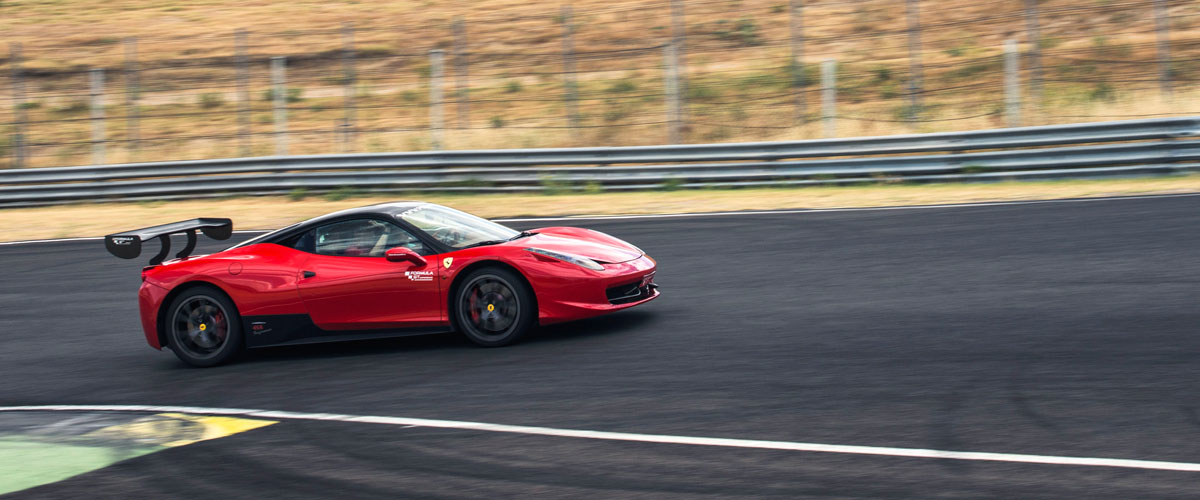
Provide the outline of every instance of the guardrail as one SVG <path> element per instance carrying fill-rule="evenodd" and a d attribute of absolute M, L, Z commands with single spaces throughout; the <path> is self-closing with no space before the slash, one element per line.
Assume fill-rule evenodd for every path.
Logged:
<path fill-rule="evenodd" d="M 150 163 L 0 170 L 0 206 L 25 206 L 90 201 L 215 197 L 242 194 L 278 194 L 300 189 L 317 193 L 346 187 L 367 191 L 455 191 L 478 192 L 600 188 L 608 191 L 676 187 L 835 184 L 889 181 L 922 182 L 1147 175 L 1159 175 L 1200 170 L 1200 153 L 1200 117 L 1189 117 L 1016 128 L 980 131 L 801 141 L 664 146 L 450 151 L 243 158 Z"/>

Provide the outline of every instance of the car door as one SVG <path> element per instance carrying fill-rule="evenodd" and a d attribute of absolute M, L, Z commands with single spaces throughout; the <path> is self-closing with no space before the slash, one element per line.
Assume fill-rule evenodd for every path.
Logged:
<path fill-rule="evenodd" d="M 444 325 L 440 295 L 439 267 L 435 261 L 422 266 L 407 262 L 389 262 L 385 257 L 386 249 L 405 246 L 420 254 L 429 254 L 419 240 L 396 224 L 384 220 L 365 218 L 335 222 L 318 227 L 301 237 L 295 248 L 310 253 L 310 257 L 301 265 L 298 280 L 299 293 L 314 323 L 322 329 L 334 331 L 390 329 Z"/>

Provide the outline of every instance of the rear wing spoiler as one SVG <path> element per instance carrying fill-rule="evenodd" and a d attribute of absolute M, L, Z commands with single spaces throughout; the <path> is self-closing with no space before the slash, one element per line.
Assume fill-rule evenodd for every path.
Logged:
<path fill-rule="evenodd" d="M 161 246 L 160 251 L 148 262 L 152 267 L 161 264 L 170 252 L 171 241 L 170 236 L 174 234 L 187 234 L 187 245 L 174 256 L 178 258 L 186 258 L 195 248 L 197 241 L 196 230 L 201 231 L 205 236 L 217 240 L 225 240 L 232 236 L 232 220 L 225 218 L 198 218 L 108 235 L 104 237 L 106 249 L 114 256 L 125 259 L 133 259 L 141 254 L 142 243 L 155 238 L 159 239 Z"/>

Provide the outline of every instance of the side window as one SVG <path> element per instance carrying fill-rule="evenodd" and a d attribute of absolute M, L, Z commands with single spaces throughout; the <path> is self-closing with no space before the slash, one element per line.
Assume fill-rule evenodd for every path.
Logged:
<path fill-rule="evenodd" d="M 384 257 L 387 249 L 403 246 L 411 249 L 418 253 L 423 253 L 424 248 L 420 241 L 407 232 L 393 224 L 373 219 L 361 219 L 335 223 L 321 226 L 299 238 L 294 247 L 298 250 L 306 251 L 322 255 L 360 257 Z"/>

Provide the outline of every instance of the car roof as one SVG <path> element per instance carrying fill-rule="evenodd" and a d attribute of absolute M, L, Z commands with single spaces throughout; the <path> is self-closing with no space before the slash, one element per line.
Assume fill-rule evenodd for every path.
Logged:
<path fill-rule="evenodd" d="M 323 215 L 284 227 L 250 239 L 229 248 L 235 248 L 269 240 L 280 233 L 289 232 L 302 227 L 308 227 L 329 220 L 356 215 L 388 215 L 395 216 L 405 211 L 419 206 L 432 205 L 431 203 L 416 201 L 394 201 L 342 210 Z"/>
<path fill-rule="evenodd" d="M 407 210 L 424 205 L 429 205 L 429 203 L 418 201 L 395 201 L 347 209 L 327 214 L 301 222 L 299 225 L 308 225 L 308 224 L 341 217 L 349 215 L 364 214 L 374 214 L 397 215 Z"/>

